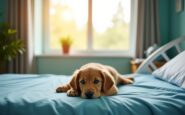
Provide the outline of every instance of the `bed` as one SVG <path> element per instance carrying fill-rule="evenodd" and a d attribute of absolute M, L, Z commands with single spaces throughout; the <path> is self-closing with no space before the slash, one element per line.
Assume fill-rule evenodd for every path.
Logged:
<path fill-rule="evenodd" d="M 158 70 L 154 63 L 153 65 L 154 60 L 160 56 L 168 62 L 171 59 L 165 53 L 169 48 L 175 47 L 178 53 L 182 52 L 181 43 L 185 40 L 185 36 L 175 40 L 160 48 L 146 59 L 144 63 L 140 66 L 136 74 L 131 74 L 135 80 L 134 84 L 122 86 L 119 86 L 119 91 L 117 95 L 111 96 L 103 96 L 98 99 L 83 99 L 79 97 L 69 97 L 64 93 L 56 93 L 55 90 L 59 85 L 66 83 L 70 80 L 69 76 L 62 75 L 42 74 L 38 75 L 24 74 L 4 74 L 0 75 L 0 115 L 122 115 L 120 114 L 129 115 L 185 115 L 185 89 L 179 86 L 161 79 L 156 78 L 153 73 L 153 71 Z"/>

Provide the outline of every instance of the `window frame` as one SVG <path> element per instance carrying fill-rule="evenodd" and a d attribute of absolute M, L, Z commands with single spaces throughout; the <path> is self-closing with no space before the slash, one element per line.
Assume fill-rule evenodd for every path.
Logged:
<path fill-rule="evenodd" d="M 138 0 L 131 0 L 131 13 L 130 23 L 129 42 L 129 46 L 130 46 L 128 50 L 94 50 L 93 47 L 93 37 L 92 18 L 92 1 L 94 0 L 88 0 L 88 16 L 87 27 L 87 49 L 85 50 L 77 50 L 73 51 L 73 49 L 69 55 L 76 55 L 99 56 L 118 56 L 135 57 L 135 53 L 136 47 L 135 48 L 136 41 L 136 37 L 137 19 L 137 8 Z M 42 28 L 41 26 L 42 32 L 42 37 L 43 37 L 42 41 L 43 41 L 42 49 L 43 54 L 50 54 L 52 55 L 61 53 L 61 49 L 59 50 L 52 50 L 48 47 L 50 38 L 49 37 L 49 27 L 50 29 L 48 22 L 49 24 L 49 1 L 51 0 L 43 0 L 42 5 L 42 18 Z"/>

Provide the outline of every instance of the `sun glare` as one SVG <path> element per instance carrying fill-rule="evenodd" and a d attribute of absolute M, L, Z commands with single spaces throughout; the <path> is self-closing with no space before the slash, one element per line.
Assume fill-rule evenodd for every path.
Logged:
<path fill-rule="evenodd" d="M 123 20 L 128 23 L 129 23 L 130 19 L 130 0 L 93 0 L 93 26 L 96 30 L 97 32 L 101 32 L 100 33 L 105 31 L 105 30 L 113 25 L 112 22 L 112 18 L 115 13 L 116 13 L 119 2 L 120 3 L 123 9 L 123 13 L 124 15 Z M 106 2 L 106 6 L 105 4 Z"/>
<path fill-rule="evenodd" d="M 67 21 L 70 21 L 74 19 L 73 14 L 70 10 L 67 10 L 62 13 L 61 14 L 61 18 Z"/>
<path fill-rule="evenodd" d="M 77 26 L 80 30 L 85 24 L 86 26 L 87 20 L 87 15 L 88 11 L 83 9 L 87 9 L 87 1 L 85 0 L 86 1 L 80 0 L 51 0 L 51 4 L 56 5 L 56 4 L 60 4 L 62 6 L 60 7 L 65 6 L 65 9 L 62 10 L 65 10 L 61 13 L 61 17 L 67 21 L 75 20 Z M 55 14 L 55 8 L 51 7 L 50 9 L 50 13 L 51 15 Z"/>

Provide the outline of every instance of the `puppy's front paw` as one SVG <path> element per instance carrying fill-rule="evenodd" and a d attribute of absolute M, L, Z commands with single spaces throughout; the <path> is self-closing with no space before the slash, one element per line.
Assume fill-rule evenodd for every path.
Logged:
<path fill-rule="evenodd" d="M 56 90 L 57 93 L 64 92 L 66 92 L 66 88 L 64 87 L 58 87 Z"/>
<path fill-rule="evenodd" d="M 130 84 L 134 83 L 134 81 L 130 79 L 126 79 L 128 80 L 125 80 L 125 84 Z"/>
<path fill-rule="evenodd" d="M 78 91 L 71 89 L 67 91 L 67 95 L 70 96 L 75 97 L 73 96 L 78 96 L 79 95 Z"/>
<path fill-rule="evenodd" d="M 56 90 L 57 93 L 63 92 L 63 91 L 62 87 L 58 87 Z"/>
<path fill-rule="evenodd" d="M 56 91 L 57 93 L 62 92 L 67 92 L 70 88 L 71 87 L 67 84 L 62 86 L 57 88 Z"/>

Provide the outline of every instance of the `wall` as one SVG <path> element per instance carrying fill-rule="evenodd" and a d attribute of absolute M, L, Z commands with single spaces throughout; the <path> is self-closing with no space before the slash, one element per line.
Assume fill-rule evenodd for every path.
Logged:
<path fill-rule="evenodd" d="M 176 12 L 175 7 L 176 4 L 175 3 L 176 0 L 159 0 L 159 8 L 160 14 L 159 12 L 160 18 L 160 31 L 161 45 L 162 45 L 178 37 L 183 36 L 185 35 L 185 0 L 183 4 L 184 10 L 178 13 Z"/>
<path fill-rule="evenodd" d="M 93 57 L 75 56 L 71 57 L 67 56 L 37 56 L 37 65 L 38 73 L 40 74 L 44 74 L 48 73 L 51 74 L 64 74 L 68 75 L 72 74 L 72 72 L 81 66 L 87 63 L 92 62 L 96 62 L 109 65 L 115 67 L 120 73 L 125 74 L 130 73 L 130 58 L 116 57 Z"/>
<path fill-rule="evenodd" d="M 169 29 L 170 27 L 169 32 L 169 41 L 181 36 L 185 36 L 185 0 L 183 6 L 184 6 L 184 10 L 178 13 L 175 11 L 175 0 L 171 0 L 170 9 L 170 20 L 171 18 L 170 22 L 169 26 L 170 25 Z"/>
<path fill-rule="evenodd" d="M 170 13 L 170 0 L 159 0 L 159 14 L 160 28 L 160 44 L 163 45 L 169 41 L 168 38 L 169 38 L 168 33 L 169 35 L 169 27 L 170 17 L 169 19 Z"/>
<path fill-rule="evenodd" d="M 5 3 L 6 5 L 6 0 L 0 0 L 0 22 L 4 21 L 5 19 L 6 10 L 5 5 L 6 7 Z"/>

